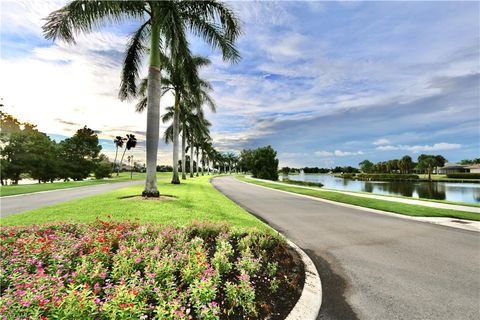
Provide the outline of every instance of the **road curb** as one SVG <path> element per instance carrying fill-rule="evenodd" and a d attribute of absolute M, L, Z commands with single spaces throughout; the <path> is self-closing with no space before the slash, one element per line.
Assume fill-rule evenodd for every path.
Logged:
<path fill-rule="evenodd" d="M 305 281 L 301 296 L 285 320 L 316 320 L 320 311 L 322 299 L 322 289 L 321 280 L 317 270 L 313 262 L 306 253 L 291 241 L 286 239 L 288 244 L 298 253 L 301 258 L 304 265 Z"/>

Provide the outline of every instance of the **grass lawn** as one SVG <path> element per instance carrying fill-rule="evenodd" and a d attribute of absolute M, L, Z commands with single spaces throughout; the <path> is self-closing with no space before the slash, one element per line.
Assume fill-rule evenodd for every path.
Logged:
<path fill-rule="evenodd" d="M 476 183 L 480 182 L 480 179 L 464 179 L 452 178 L 448 178 L 447 175 L 439 174 L 432 174 L 431 177 L 432 181 L 439 180 L 447 182 L 469 182 Z M 428 174 L 416 174 L 418 175 L 420 179 L 428 180 Z"/>
<path fill-rule="evenodd" d="M 129 172 L 123 172 L 117 177 L 115 173 L 110 179 L 98 179 L 79 181 L 75 181 L 61 182 L 36 184 L 20 185 L 9 185 L 0 187 L 0 196 L 6 196 L 52 190 L 87 186 L 94 185 L 127 181 L 131 180 Z M 143 180 L 145 177 L 145 173 L 141 173 L 133 172 L 133 180 Z M 167 177 L 172 174 L 167 172 L 165 173 L 157 173 L 157 177 Z"/>
<path fill-rule="evenodd" d="M 248 177 L 237 176 L 237 179 L 242 181 L 280 190 L 306 195 L 329 200 L 364 207 L 391 212 L 411 216 L 434 217 L 447 217 L 480 221 L 480 214 L 471 212 L 467 212 L 447 209 L 442 209 L 409 204 L 397 203 L 389 201 L 357 197 L 336 192 L 301 188 L 292 186 L 287 186 L 246 178 Z"/>
<path fill-rule="evenodd" d="M 97 217 L 104 219 L 109 216 L 113 219 L 121 221 L 130 220 L 142 223 L 157 223 L 178 226 L 187 225 L 196 220 L 208 220 L 214 222 L 228 222 L 233 227 L 255 227 L 262 230 L 269 230 L 269 227 L 224 196 L 209 183 L 210 176 L 192 178 L 178 185 L 171 185 L 169 179 L 159 180 L 159 190 L 162 195 L 175 196 L 176 200 L 163 201 L 135 199 L 129 198 L 140 195 L 143 187 L 137 186 L 118 190 L 94 196 L 67 202 L 18 214 L 11 215 L 1 219 L 1 225 L 26 225 L 65 221 L 70 222 L 90 222 L 95 221 Z"/>

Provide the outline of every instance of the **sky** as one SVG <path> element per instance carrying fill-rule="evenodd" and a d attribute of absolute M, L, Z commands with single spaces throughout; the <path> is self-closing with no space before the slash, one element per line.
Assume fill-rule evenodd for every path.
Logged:
<path fill-rule="evenodd" d="M 214 146 L 220 151 L 237 153 L 242 149 L 270 145 L 277 151 L 281 166 L 309 166 L 330 167 L 340 165 L 356 165 L 365 158 L 377 162 L 409 155 L 415 159 L 422 153 L 443 155 L 451 162 L 480 156 L 480 2 L 413 2 L 232 1 L 227 3 L 241 18 L 243 33 L 237 44 L 242 57 L 241 61 L 233 65 L 222 61 L 218 51 L 212 51 L 198 38 L 190 37 L 192 52 L 210 57 L 212 65 L 202 71 L 202 76 L 213 84 L 217 113 L 208 112 Z M 113 136 L 134 133 L 140 142 L 133 152 L 135 160 L 144 161 L 146 113 L 135 113 L 135 101 L 121 102 L 118 98 L 121 64 L 127 40 L 137 24 L 111 25 L 79 37 L 76 46 L 43 39 L 41 27 L 50 11 L 61 8 L 65 1 L 3 1 L 1 5 L 0 54 L 0 97 L 4 105 L 3 110 L 22 120 L 37 124 L 40 131 L 48 133 L 54 139 L 61 140 L 85 125 L 97 131 L 105 153 L 113 159 L 114 151 Z M 160 164 L 171 164 L 171 145 L 160 142 L 158 157 Z M 166 96 L 161 103 L 161 112 L 172 103 L 172 96 Z M 162 124 L 160 130 L 164 131 L 168 124 Z"/>

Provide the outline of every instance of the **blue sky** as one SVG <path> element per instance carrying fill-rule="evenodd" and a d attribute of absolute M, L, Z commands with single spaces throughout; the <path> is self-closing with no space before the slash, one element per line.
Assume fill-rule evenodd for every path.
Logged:
<path fill-rule="evenodd" d="M 228 2 L 242 19 L 244 32 L 238 44 L 243 59 L 236 65 L 224 64 L 216 51 L 210 51 L 199 39 L 191 38 L 193 52 L 210 56 L 214 64 L 202 73 L 214 86 L 218 112 L 208 115 L 213 124 L 212 133 L 216 147 L 224 151 L 236 151 L 270 144 L 277 150 L 281 165 L 308 166 L 356 165 L 363 159 L 378 161 L 409 155 L 415 158 L 422 153 L 441 154 L 451 161 L 480 156 L 479 144 L 480 112 L 480 49 L 479 2 L 271 2 Z M 41 33 L 42 19 L 52 10 L 61 7 L 63 1 L 42 2 L 2 1 L 0 94 L 8 111 L 22 119 L 37 123 L 40 129 L 58 137 L 68 135 L 85 124 L 99 131 L 106 153 L 112 155 L 113 147 L 109 140 L 117 134 L 135 133 L 140 141 L 134 158 L 143 159 L 145 115 L 134 113 L 134 102 L 120 102 L 117 98 L 120 65 L 126 40 L 134 25 L 106 28 L 79 39 L 77 47 L 43 40 Z M 159 161 L 171 164 L 170 146 L 160 144 Z M 172 103 L 168 96 L 162 103 L 163 107 Z"/>

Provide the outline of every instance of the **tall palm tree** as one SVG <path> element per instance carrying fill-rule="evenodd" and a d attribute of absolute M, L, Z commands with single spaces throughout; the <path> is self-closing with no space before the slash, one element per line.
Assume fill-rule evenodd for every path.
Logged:
<path fill-rule="evenodd" d="M 219 48 L 222 52 L 224 60 L 237 61 L 240 57 L 234 43 L 240 33 L 239 21 L 233 12 L 225 5 L 215 0 L 203 1 L 114 1 L 74 0 L 60 9 L 49 14 L 43 29 L 46 39 L 59 39 L 69 43 L 75 43 L 75 37 L 80 33 L 88 33 L 107 24 L 135 21 L 139 21 L 140 27 L 132 34 L 128 43 L 122 73 L 122 79 L 119 96 L 122 100 L 137 96 L 137 82 L 142 60 L 145 55 L 149 54 L 146 145 L 147 174 L 143 195 L 149 197 L 159 197 L 156 178 L 156 169 L 159 134 L 161 83 L 161 48 L 168 49 L 178 57 L 189 52 L 189 48 L 186 32 L 190 32 L 195 36 L 202 37 L 212 48 Z"/>
<path fill-rule="evenodd" d="M 198 56 L 187 56 L 180 62 L 176 59 L 170 59 L 164 63 L 166 74 L 162 79 L 162 92 L 165 93 L 169 91 L 174 91 L 174 106 L 168 109 L 168 113 L 161 118 L 163 123 L 173 120 L 171 127 L 167 128 L 166 132 L 170 138 L 164 140 L 173 142 L 173 165 L 172 184 L 180 184 L 178 172 L 178 158 L 179 134 L 182 130 L 181 127 L 185 121 L 185 114 L 192 108 L 201 108 L 202 104 L 207 104 L 212 112 L 215 112 L 215 104 L 209 94 L 211 90 L 211 86 L 209 82 L 198 77 L 198 69 L 202 66 L 210 64 L 210 60 L 206 58 Z M 142 83 L 139 94 L 141 98 L 137 106 L 136 110 L 140 112 L 144 110 L 146 104 L 145 87 Z M 185 133 L 182 134 L 182 164 L 185 160 Z M 186 178 L 183 170 L 182 179 Z M 148 81 L 144 78 L 143 83 Z"/>
<path fill-rule="evenodd" d="M 116 151 L 114 160 L 113 164 L 114 170 L 118 170 L 116 162 L 117 161 L 118 151 L 119 148 L 123 148 L 124 143 L 126 139 L 124 137 L 120 136 L 116 136 L 114 140 L 113 141 L 116 147 Z"/>

